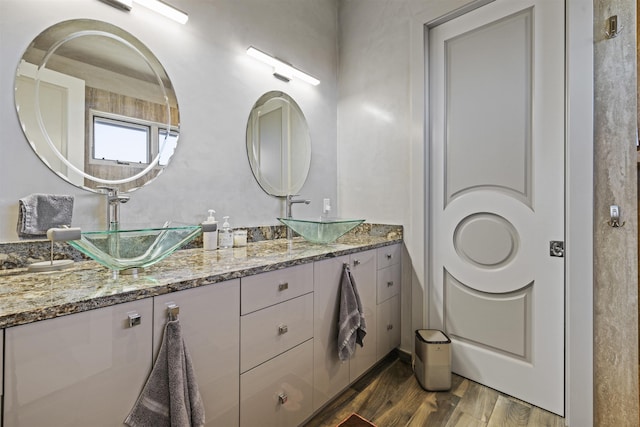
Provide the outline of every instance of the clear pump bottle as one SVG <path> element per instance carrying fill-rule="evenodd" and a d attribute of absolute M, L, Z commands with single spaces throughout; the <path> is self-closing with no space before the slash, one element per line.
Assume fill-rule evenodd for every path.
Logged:
<path fill-rule="evenodd" d="M 224 216 L 224 222 L 219 232 L 219 246 L 224 249 L 233 247 L 233 232 L 230 225 L 228 221 L 229 216 Z"/>

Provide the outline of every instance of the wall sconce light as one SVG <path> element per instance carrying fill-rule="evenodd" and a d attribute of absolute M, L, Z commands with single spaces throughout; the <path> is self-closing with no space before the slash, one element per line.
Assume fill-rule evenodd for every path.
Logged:
<path fill-rule="evenodd" d="M 188 14 L 160 0 L 135 0 L 135 2 L 143 6 L 178 22 L 184 25 L 188 20 Z M 123 10 L 129 11 L 132 9 L 134 0 L 100 0 L 103 2 Z"/>
<path fill-rule="evenodd" d="M 152 10 L 178 22 L 178 23 L 185 24 L 188 20 L 188 14 L 160 0 L 133 0 L 137 3 Z"/>
<path fill-rule="evenodd" d="M 103 2 L 110 5 L 123 10 L 130 11 L 132 8 L 132 0 L 100 0 Z"/>
<path fill-rule="evenodd" d="M 292 66 L 253 47 L 250 47 L 246 50 L 248 55 L 264 63 L 273 67 L 273 75 L 279 79 L 288 82 L 294 77 L 315 86 L 321 82 L 314 77 Z"/>

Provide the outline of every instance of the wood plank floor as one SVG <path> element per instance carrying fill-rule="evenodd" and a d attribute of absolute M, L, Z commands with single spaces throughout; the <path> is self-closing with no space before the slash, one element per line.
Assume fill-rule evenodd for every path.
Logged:
<path fill-rule="evenodd" d="M 436 427 L 492 427 L 496 426 L 515 427 L 519 426 L 528 427 L 546 426 L 551 427 L 564 427 L 564 418 L 558 416 L 454 374 L 452 380 L 452 389 L 447 392 L 429 392 L 422 389 L 413 374 L 410 364 L 400 360 L 394 353 L 388 357 L 370 372 L 346 390 L 307 423 L 304 427 L 334 427 L 354 412 L 369 420 L 379 427 L 423 426 Z"/>

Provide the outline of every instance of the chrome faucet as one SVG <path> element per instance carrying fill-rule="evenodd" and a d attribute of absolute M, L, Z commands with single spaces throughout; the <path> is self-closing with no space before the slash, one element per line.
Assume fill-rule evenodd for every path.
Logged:
<path fill-rule="evenodd" d="M 292 204 L 299 203 L 310 204 L 310 200 L 304 199 L 295 199 L 293 198 L 299 195 L 286 195 L 286 218 L 292 218 Z M 293 233 L 291 229 L 287 226 L 287 239 L 290 243 L 293 237 Z"/>
<path fill-rule="evenodd" d="M 293 198 L 299 195 L 287 195 L 286 198 L 286 218 L 292 218 L 292 205 L 296 203 L 299 203 L 310 204 L 310 200 L 302 199 L 295 199 Z"/>
<path fill-rule="evenodd" d="M 97 188 L 103 191 L 107 198 L 107 225 L 109 231 L 115 231 L 119 230 L 120 222 L 119 208 L 121 204 L 128 202 L 131 196 L 119 194 L 118 189 L 113 187 L 103 186 L 98 186 Z"/>

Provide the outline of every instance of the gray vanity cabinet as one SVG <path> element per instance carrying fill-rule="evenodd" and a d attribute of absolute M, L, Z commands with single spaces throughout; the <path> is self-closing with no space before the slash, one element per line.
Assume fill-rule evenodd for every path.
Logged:
<path fill-rule="evenodd" d="M 398 244 L 377 249 L 377 255 L 378 259 L 377 264 L 378 269 L 377 274 L 377 300 L 378 344 L 377 356 L 379 360 L 386 355 L 392 350 L 400 345 L 401 335 L 400 289 L 401 285 L 401 245 Z"/>
<path fill-rule="evenodd" d="M 151 368 L 153 299 L 145 299 L 6 329 L 4 416 L 4 427 L 73 426 L 112 427 L 122 424 L 136 400 L 146 380 Z"/>
<path fill-rule="evenodd" d="M 206 426 L 239 426 L 239 327 L 240 285 L 237 279 L 224 282 L 176 292 L 154 297 L 154 326 L 153 337 L 154 361 L 161 344 L 165 325 L 168 319 L 168 307 L 173 304 L 179 308 L 179 319 L 185 344 L 191 356 L 198 386 L 205 408 Z"/>
<path fill-rule="evenodd" d="M 316 262 L 314 266 L 314 392 L 313 403 L 314 411 L 320 408 L 377 362 L 376 284 L 376 250 L 370 250 L 354 254 Z M 364 340 L 364 347 L 356 346 L 356 352 L 348 362 L 341 362 L 338 357 L 337 347 L 340 283 L 344 263 L 349 263 L 364 308 L 367 327 L 367 334 Z"/>

